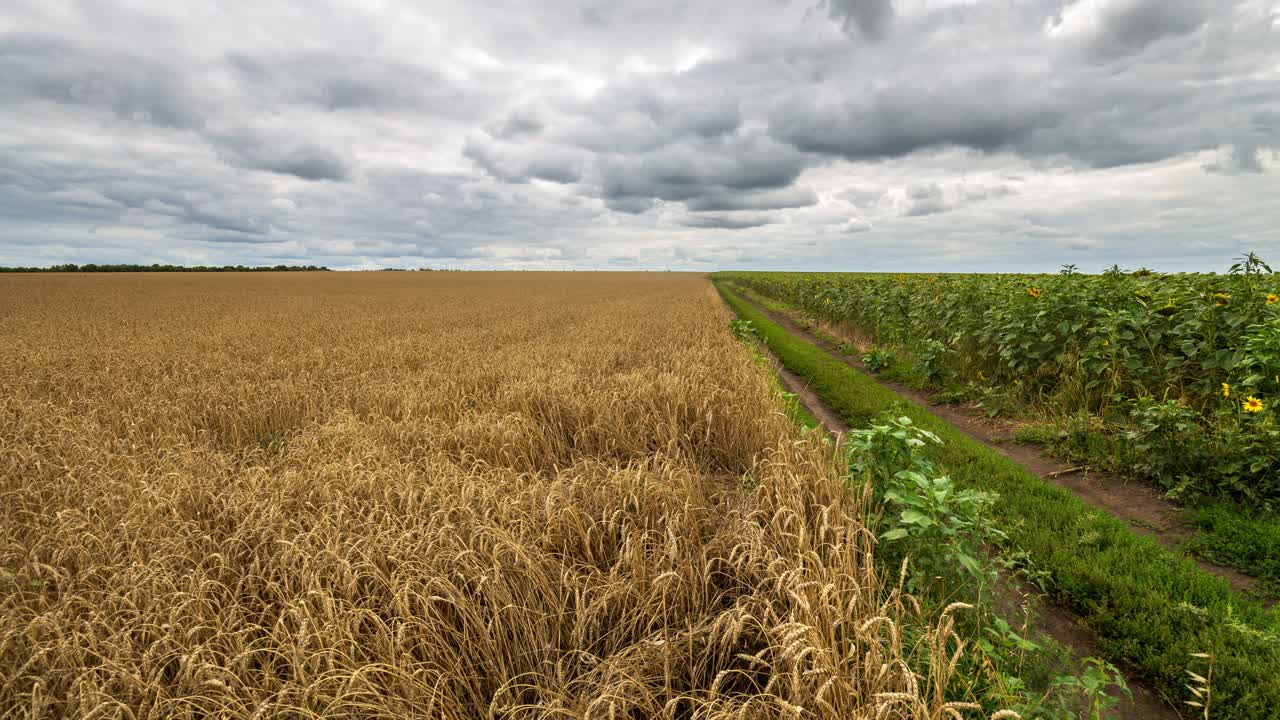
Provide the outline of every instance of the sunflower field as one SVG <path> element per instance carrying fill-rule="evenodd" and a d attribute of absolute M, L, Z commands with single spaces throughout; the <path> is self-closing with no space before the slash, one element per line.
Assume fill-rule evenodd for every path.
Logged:
<path fill-rule="evenodd" d="M 1119 456 L 1117 464 L 1186 497 L 1224 496 L 1272 510 L 1280 508 L 1280 430 L 1276 423 L 1276 406 L 1280 399 L 1280 280 L 1263 260 L 1250 253 L 1224 273 L 1163 274 L 1143 269 L 1132 273 L 1113 268 L 1099 275 L 1084 275 L 1068 265 L 1057 275 L 812 273 L 734 272 L 715 276 L 837 327 L 869 351 L 889 350 L 911 360 L 917 376 L 955 396 L 990 402 L 994 397 L 1061 417 L 1079 418 Z"/>

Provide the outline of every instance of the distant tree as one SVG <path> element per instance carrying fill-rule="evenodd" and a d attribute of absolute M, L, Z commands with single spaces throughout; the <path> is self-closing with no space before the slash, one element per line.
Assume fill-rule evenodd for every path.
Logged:
<path fill-rule="evenodd" d="M 329 271 L 329 267 L 312 265 L 300 266 L 279 265 L 271 266 L 246 266 L 242 265 L 208 266 L 185 266 L 153 264 L 149 265 L 133 264 L 101 264 L 89 263 L 84 265 L 64 264 L 47 267 L 8 267 L 0 266 L 0 273 L 60 273 L 75 272 L 92 273 L 115 272 L 310 272 Z"/>

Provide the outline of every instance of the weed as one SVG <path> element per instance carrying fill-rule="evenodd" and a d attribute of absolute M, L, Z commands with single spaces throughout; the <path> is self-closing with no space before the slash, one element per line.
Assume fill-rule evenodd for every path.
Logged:
<path fill-rule="evenodd" d="M 1203 676 L 1189 669 L 1186 671 L 1192 682 L 1186 686 L 1191 693 L 1196 699 L 1185 701 L 1187 705 L 1197 709 L 1200 717 L 1204 720 L 1209 720 L 1212 700 L 1213 656 L 1205 653 L 1192 653 L 1190 657 L 1205 661 L 1205 670 Z"/>
<path fill-rule="evenodd" d="M 1058 678 L 1054 684 L 1055 688 L 1079 695 L 1083 700 L 1083 713 L 1080 720 L 1102 720 L 1110 716 L 1110 712 L 1118 702 L 1115 690 L 1131 698 L 1132 694 L 1118 669 L 1113 665 L 1099 658 L 1089 657 L 1084 660 L 1083 671 L 1077 675 L 1068 675 Z"/>
<path fill-rule="evenodd" d="M 876 348 L 864 354 L 861 358 L 862 363 L 866 366 L 868 370 L 874 373 L 878 373 L 894 364 L 897 360 L 895 353 L 887 348 Z"/>
<path fill-rule="evenodd" d="M 916 427 L 910 418 L 887 416 L 868 428 L 852 430 L 844 436 L 854 481 L 870 482 L 874 495 L 884 506 L 884 530 L 879 536 L 894 557 L 911 557 L 909 588 L 921 592 L 937 580 L 952 588 L 966 580 L 989 584 L 991 572 L 980 560 L 983 543 L 1007 539 L 1004 534 L 989 523 L 989 509 L 994 499 L 990 494 L 956 487 L 949 477 L 938 474 L 932 463 L 921 450 L 928 444 L 941 442 L 935 434 Z"/>
<path fill-rule="evenodd" d="M 738 319 L 734 319 L 730 321 L 730 329 L 732 333 L 738 340 L 746 342 L 757 339 L 758 335 L 751 321 Z"/>

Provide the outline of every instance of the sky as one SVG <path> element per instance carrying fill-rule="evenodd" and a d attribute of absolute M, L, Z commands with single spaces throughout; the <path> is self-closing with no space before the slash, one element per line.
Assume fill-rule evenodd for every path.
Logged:
<path fill-rule="evenodd" d="M 397 2 L 390 0 L 182 0 L 5 0 L 0 3 L 0 266 L 100 262 L 198 264 L 322 264 L 339 270 L 396 267 L 516 269 L 1051 271 L 1062 265 L 1221 271 L 1246 250 L 1280 262 L 1280 0 L 586 0 Z"/>

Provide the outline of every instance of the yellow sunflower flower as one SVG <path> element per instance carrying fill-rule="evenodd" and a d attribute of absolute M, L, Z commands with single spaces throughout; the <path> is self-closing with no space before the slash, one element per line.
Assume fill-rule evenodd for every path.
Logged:
<path fill-rule="evenodd" d="M 1224 398 L 1230 397 L 1231 388 L 1229 384 L 1225 382 L 1221 384 L 1221 391 Z"/>
<path fill-rule="evenodd" d="M 1280 296 L 1274 293 L 1268 293 L 1266 297 L 1266 301 L 1268 305 L 1277 304 L 1275 303 L 1280 302 Z"/>
<path fill-rule="evenodd" d="M 1037 298 L 1041 296 L 1041 292 L 1038 288 L 1034 287 L 1028 287 L 1026 291 L 1029 296 L 1033 298 Z"/>
<path fill-rule="evenodd" d="M 1245 401 L 1243 408 L 1245 412 L 1252 413 L 1259 413 L 1264 409 L 1264 405 L 1262 401 L 1256 397 L 1250 396 Z"/>

